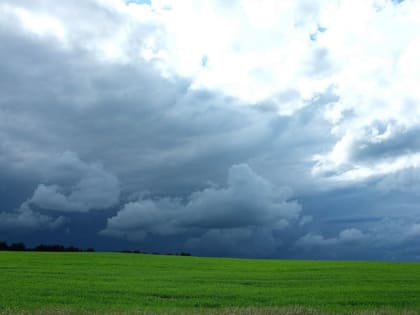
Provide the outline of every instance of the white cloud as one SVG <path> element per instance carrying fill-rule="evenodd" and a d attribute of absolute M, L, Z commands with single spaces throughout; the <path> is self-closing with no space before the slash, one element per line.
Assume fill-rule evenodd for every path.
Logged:
<path fill-rule="evenodd" d="M 0 14 L 7 17 L 16 17 L 19 21 L 24 29 L 28 32 L 41 37 L 53 37 L 58 40 L 64 45 L 68 44 L 67 43 L 67 33 L 65 27 L 61 21 L 57 18 L 53 16 L 43 13 L 39 13 L 33 12 L 23 7 L 10 5 L 6 3 L 0 4 Z"/>
<path fill-rule="evenodd" d="M 66 40 L 68 49 L 85 48 L 102 61 L 108 63 L 135 64 L 144 59 L 157 66 L 165 77 L 186 76 L 191 80 L 191 89 L 205 88 L 238 98 L 249 104 L 268 102 L 281 114 L 289 115 L 309 104 L 321 93 L 332 87 L 338 99 L 325 108 L 325 116 L 333 126 L 331 133 L 338 139 L 334 147 L 315 156 L 316 164 L 312 173 L 317 176 L 341 175 L 331 179 L 358 181 L 368 178 L 376 171 L 371 164 L 356 160 L 352 154 L 362 146 L 377 146 L 378 142 L 384 145 L 400 134 L 402 130 L 410 130 L 420 123 L 420 93 L 415 85 L 420 71 L 420 63 L 417 57 L 420 49 L 419 2 L 408 0 L 398 4 L 389 0 L 324 1 L 303 0 L 288 2 L 270 0 L 233 2 L 228 4 L 221 1 L 152 1 L 150 5 L 130 3 L 120 0 L 88 1 L 85 6 L 90 9 L 95 8 L 95 15 L 81 19 L 79 23 L 73 23 L 75 10 L 47 10 L 48 4 L 35 9 L 22 1 L 5 3 L 2 7 L 4 12 L 15 14 L 27 31 L 53 35 Z M 378 122 L 389 126 L 384 134 L 375 134 Z M 391 127 L 391 120 L 398 121 L 396 128 Z M 380 162 L 391 164 L 396 161 L 392 159 Z M 409 158 L 409 153 L 399 153 Z M 292 92 L 293 97 L 284 97 Z M 104 19 L 108 14 L 112 19 Z M 92 19 L 99 23 L 91 23 Z"/>
<path fill-rule="evenodd" d="M 267 1 L 259 2 L 255 1 L 233 2 L 228 5 L 219 1 L 172 1 L 169 9 L 161 13 L 162 4 L 154 1 L 151 8 L 159 13 L 159 20 L 164 31 L 154 38 L 160 45 L 160 49 L 156 49 L 156 58 L 162 60 L 162 66 L 168 74 L 175 73 L 193 78 L 193 88 L 206 88 L 219 90 L 224 93 L 252 103 L 264 100 L 280 92 L 298 88 L 303 98 L 308 99 L 317 91 L 325 89 L 325 83 L 312 82 L 303 78 L 306 73 L 312 71 L 314 58 L 320 50 L 310 39 L 309 34 L 317 29 L 315 16 L 318 4 L 311 4 L 307 1 L 289 2 Z M 208 60 L 204 68 L 201 63 L 203 56 Z M 280 110 L 288 113 L 295 108 Z M 294 106 L 301 107 L 299 102 Z"/>
<path fill-rule="evenodd" d="M 417 81 L 420 72 L 416 70 L 420 65 L 418 58 L 414 58 L 419 47 L 418 42 L 420 37 L 418 16 L 420 12 L 420 4 L 415 1 L 405 1 L 398 5 L 388 1 L 354 1 L 350 3 L 342 2 L 326 15 L 324 25 L 328 29 L 319 38 L 319 42 L 323 44 L 339 67 L 332 82 L 335 87 L 335 92 L 341 99 L 329 107 L 326 116 L 334 125 L 332 132 L 339 139 L 331 151 L 316 158 L 319 162 L 313 170 L 316 175 L 339 175 L 333 180 L 343 180 L 358 181 L 367 179 L 380 173 L 385 174 L 395 171 L 395 164 L 399 162 L 399 169 L 411 167 L 411 163 L 404 164 L 403 159 L 412 160 L 419 148 L 409 143 L 400 144 L 404 149 L 397 153 L 393 152 L 398 139 L 404 139 L 407 134 L 414 133 L 420 120 L 420 95 L 412 84 Z M 381 148 L 384 150 L 376 155 L 375 161 L 360 160 L 359 153 L 372 152 Z M 381 165 L 378 171 L 377 163 Z"/>
<path fill-rule="evenodd" d="M 338 140 L 330 152 L 321 152 L 315 158 L 317 163 L 312 172 L 315 176 L 332 176 L 333 181 L 359 181 L 367 179 L 378 173 L 385 174 L 395 171 L 396 162 L 402 169 L 412 166 L 402 160 L 411 160 L 419 148 L 413 148 L 412 152 L 400 152 L 390 157 L 385 153 L 377 158 L 381 163 L 380 170 L 372 163 L 359 160 L 356 153 L 381 147 L 385 150 L 393 150 L 388 145 L 416 128 L 420 121 L 420 92 L 415 86 L 420 72 L 419 52 L 420 46 L 419 3 L 415 1 L 405 1 L 399 4 L 388 0 L 327 1 L 304 1 L 284 2 L 268 1 L 235 2 L 228 5 L 221 2 L 187 1 L 153 2 L 150 11 L 156 10 L 156 22 L 160 25 L 159 36 L 152 33 L 155 55 L 166 75 L 173 73 L 188 76 L 193 80 L 192 88 L 206 88 L 220 91 L 250 103 L 269 102 L 276 107 L 279 113 L 288 115 L 305 106 L 319 94 L 332 87 L 339 101 L 333 101 L 325 110 L 325 116 L 333 126 L 331 132 Z M 202 57 L 206 58 L 206 66 L 202 66 Z M 385 131 L 378 130 L 378 126 L 385 126 Z M 284 97 L 292 91 L 294 97 Z"/>

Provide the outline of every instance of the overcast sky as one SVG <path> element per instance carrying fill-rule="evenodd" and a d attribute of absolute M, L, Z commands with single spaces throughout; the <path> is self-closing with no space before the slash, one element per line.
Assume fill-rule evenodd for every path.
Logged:
<path fill-rule="evenodd" d="M 229 1 L 215 0 L 167 0 L 137 1 L 111 0 L 61 1 L 53 0 L 1 0 L 0 8 L 0 239 L 10 242 L 23 241 L 31 247 L 40 243 L 59 243 L 103 250 L 130 249 L 165 252 L 188 251 L 195 255 L 327 259 L 420 260 L 420 1 L 362 0 L 347 1 L 303 0 L 294 1 L 260 0 Z"/>

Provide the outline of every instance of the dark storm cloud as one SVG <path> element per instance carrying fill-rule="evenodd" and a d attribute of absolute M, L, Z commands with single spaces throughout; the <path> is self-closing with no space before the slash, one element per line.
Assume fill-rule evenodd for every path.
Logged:
<path fill-rule="evenodd" d="M 302 249 L 309 256 L 316 254 L 320 257 L 334 259 L 338 258 L 357 259 L 374 259 L 397 260 L 415 260 L 419 258 L 418 254 L 407 254 L 415 248 L 419 248 L 420 244 L 419 233 L 419 226 L 420 218 L 418 215 L 410 217 L 385 217 L 378 221 L 366 223 L 356 228 L 348 228 L 326 236 L 321 234 L 312 233 L 308 233 L 304 235 L 295 242 L 295 246 Z"/>
<path fill-rule="evenodd" d="M 40 208 L 51 210 L 66 212 L 86 212 L 90 210 L 106 209 L 119 203 L 120 185 L 116 177 L 106 172 L 100 164 L 92 164 L 88 165 L 84 163 L 74 154 L 70 152 L 66 152 L 51 162 L 51 167 L 45 174 L 45 180 L 47 184 L 40 184 L 35 190 L 32 197 L 26 203 L 32 204 Z"/>
<path fill-rule="evenodd" d="M 16 165 L 16 169 L 27 168 L 27 172 L 40 172 L 47 166 L 41 165 L 49 156 L 59 154 L 67 150 L 74 152 L 83 160 L 103 162 L 104 166 L 123 180 L 123 185 L 130 190 L 137 190 L 147 183 L 149 190 L 189 190 L 201 181 L 219 179 L 224 176 L 226 168 L 249 157 L 259 150 L 268 150 L 270 140 L 274 137 L 278 127 L 277 118 L 272 114 L 264 114 L 248 108 L 240 108 L 236 102 L 214 93 L 188 91 L 188 82 L 181 80 L 171 83 L 163 79 L 146 64 L 141 63 L 129 66 L 100 64 L 84 52 L 74 51 L 70 52 L 43 46 L 18 33 L 15 41 L 7 45 L 8 51 L 3 53 L 8 60 L 8 67 L 16 78 L 6 78 L 12 88 L 6 87 L 8 99 L 3 102 L 2 128 L 6 155 L 3 159 L 6 168 Z M 177 178 L 177 183 L 172 183 L 173 178 Z M 215 170 L 208 163 L 215 164 Z M 30 45 L 22 50 L 22 45 Z M 180 176 L 186 173 L 190 176 Z"/>
<path fill-rule="evenodd" d="M 235 165 L 230 168 L 226 187 L 210 187 L 203 190 L 193 192 L 186 201 L 164 198 L 154 200 L 145 198 L 126 204 L 120 212 L 114 217 L 109 219 L 107 227 L 101 234 L 132 239 L 144 239 L 148 233 L 162 235 L 170 235 L 196 229 L 205 231 L 211 229 L 229 230 L 262 227 L 269 229 L 282 229 L 298 218 L 301 210 L 300 205 L 294 201 L 289 201 L 292 196 L 290 189 L 275 186 L 263 178 L 254 173 L 247 164 Z"/>
<path fill-rule="evenodd" d="M 24 206 L 20 208 L 14 212 L 0 212 L 0 232 L 7 233 L 12 231 L 21 230 L 41 230 L 45 229 L 52 230 L 56 229 L 62 226 L 66 223 L 66 219 L 61 216 L 57 218 L 54 218 L 47 215 L 41 214 L 28 208 Z"/>
<path fill-rule="evenodd" d="M 5 165 L 23 169 L 40 177 L 48 169 L 49 157 L 67 151 L 75 152 L 83 161 L 103 162 L 105 169 L 119 177 L 125 189 L 133 191 L 151 189 L 155 192 L 169 193 L 173 191 L 190 192 L 197 185 L 205 186 L 208 180 L 222 182 L 230 165 L 261 156 L 270 156 L 274 147 L 281 158 L 287 159 L 291 150 L 299 149 L 295 142 L 300 136 L 306 143 L 311 142 L 307 137 L 291 130 L 294 126 L 306 129 L 315 127 L 309 121 L 299 121 L 303 115 L 287 119 L 281 118 L 274 113 L 261 112 L 257 109 L 246 107 L 236 101 L 213 92 L 188 90 L 189 82 L 181 79 L 171 82 L 161 78 L 151 66 L 140 61 L 134 65 L 104 64 L 95 60 L 85 51 L 76 50 L 68 51 L 39 40 L 35 41 L 23 32 L 15 31 L 15 35 L 9 30 L 1 36 L 8 38 L 7 53 L 3 49 L 4 58 L 9 60 L 7 66 L 15 77 L 8 81 L 10 86 L 6 88 L 8 99 L 4 101 L 3 124 L 4 145 L 9 144 L 5 152 Z"/>
<path fill-rule="evenodd" d="M 311 174 L 316 154 L 329 151 L 340 138 L 330 132 L 332 126 L 325 118 L 325 109 L 340 98 L 331 87 L 309 99 L 289 115 L 277 115 L 278 105 L 301 102 L 302 92 L 291 88 L 274 95 L 268 100 L 252 106 L 218 91 L 195 88 L 189 78 L 162 75 L 162 65 L 154 59 L 147 61 L 137 54 L 146 45 L 149 32 L 160 31 L 153 21 L 131 22 L 111 5 L 97 1 L 55 3 L 46 1 L 5 1 L 0 8 L 0 94 L 0 239 L 34 241 L 71 242 L 80 247 L 94 246 L 100 249 L 116 249 L 127 248 L 168 251 L 185 249 L 201 255 L 316 258 L 323 257 L 361 257 L 387 258 L 401 246 L 401 258 L 416 259 L 413 251 L 420 237 L 417 201 L 413 189 L 420 181 L 411 171 L 392 174 L 359 184 L 337 184 Z M 401 129 L 395 122 L 378 123 L 367 128 L 365 133 L 383 140 L 374 142 L 370 136 L 355 142 L 352 156 L 356 161 L 394 156 L 417 150 L 416 129 Z M 65 27 L 61 37 L 60 28 L 32 29 L 20 20 L 27 13 L 55 16 Z M 332 68 L 329 52 L 320 47 L 311 54 L 310 76 L 326 76 Z M 103 49 L 111 34 L 116 36 L 111 52 Z M 25 11 L 12 11 L 16 6 Z M 391 240 L 391 233 L 399 236 Z"/>
<path fill-rule="evenodd" d="M 232 165 L 258 156 L 257 152 L 268 155 L 271 145 L 291 122 L 272 113 L 265 113 L 255 109 L 244 107 L 236 101 L 213 92 L 189 90 L 188 82 L 181 79 L 171 82 L 161 78 L 151 66 L 140 61 L 130 67 L 118 64 L 104 64 L 96 60 L 85 50 L 78 48 L 72 50 L 64 49 L 58 42 L 52 45 L 49 38 L 35 38 L 21 29 L 12 27 L 16 21 L 12 21 L 0 35 L 7 44 L 0 52 L 9 63 L 2 65 L 14 76 L 2 77 L 8 84 L 3 88 L 7 99 L 2 99 L 2 142 L 6 155 L 2 155 L 2 168 L 16 176 L 25 177 L 39 183 L 33 189 L 33 193 L 16 209 L 2 209 L 3 227 L 14 224 L 22 227 L 57 228 L 72 221 L 65 221 L 54 212 L 85 212 L 96 209 L 105 209 L 115 205 L 119 200 L 120 183 L 123 190 L 123 201 L 137 191 L 149 191 L 152 195 L 166 195 L 176 207 L 176 199 L 208 186 L 210 182 L 224 183 L 227 169 L 233 169 L 229 180 L 234 180 L 235 169 L 242 170 L 252 189 L 239 190 L 243 194 L 236 197 L 233 182 L 228 190 L 204 190 L 207 206 L 195 211 L 192 203 L 184 209 L 180 204 L 173 214 L 186 234 L 190 229 L 231 228 L 253 225 L 262 226 L 285 224 L 299 214 L 299 205 L 292 203 L 283 205 L 284 200 L 276 203 L 275 198 L 284 198 L 269 192 L 271 188 L 260 192 L 253 207 L 245 204 L 260 180 L 263 185 L 271 185 L 247 168 Z M 157 217 L 167 220 L 163 209 L 158 209 Z M 224 203 L 231 214 L 228 221 L 222 207 Z M 212 203 L 220 208 L 217 215 L 211 212 Z M 134 219 L 144 222 L 145 218 L 134 212 Z M 144 230 L 160 229 L 151 223 Z M 162 233 L 172 233 L 170 225 L 167 230 L 160 226 Z M 199 192 L 188 197 L 193 201 Z"/>

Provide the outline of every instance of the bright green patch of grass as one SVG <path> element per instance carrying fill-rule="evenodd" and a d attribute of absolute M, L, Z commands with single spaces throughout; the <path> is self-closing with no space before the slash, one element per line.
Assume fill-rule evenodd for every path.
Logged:
<path fill-rule="evenodd" d="M 239 309 L 288 309 L 295 307 L 299 309 L 349 313 L 362 310 L 420 311 L 420 264 L 412 263 L 264 260 L 209 258 L 109 253 L 50 253 L 28 252 L 0 252 L 0 313 L 29 311 L 64 310 L 62 314 L 109 311 L 114 312 L 159 311 L 180 313 L 189 312 L 207 312 L 215 309 L 225 315 L 226 310 Z M 234 313 L 239 314 L 258 314 L 254 313 Z"/>

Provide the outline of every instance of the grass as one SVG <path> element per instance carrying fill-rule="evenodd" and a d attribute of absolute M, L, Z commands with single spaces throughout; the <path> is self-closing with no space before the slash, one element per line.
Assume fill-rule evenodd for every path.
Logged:
<path fill-rule="evenodd" d="M 112 314 L 154 314 L 158 313 L 173 314 L 303 314 L 345 313 L 350 314 L 420 314 L 420 264 L 412 263 L 265 260 L 210 258 L 109 253 L 50 253 L 28 252 L 0 252 L 0 314 L 101 314 L 105 312 Z"/>

